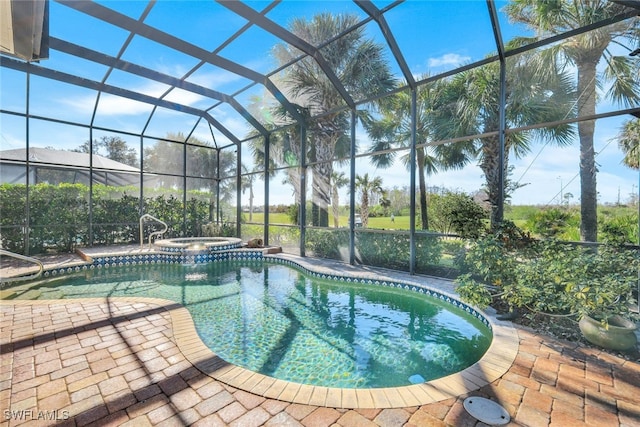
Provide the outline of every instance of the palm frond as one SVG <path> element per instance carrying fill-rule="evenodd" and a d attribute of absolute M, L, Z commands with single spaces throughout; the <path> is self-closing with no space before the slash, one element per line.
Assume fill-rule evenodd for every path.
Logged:
<path fill-rule="evenodd" d="M 605 79 L 612 82 L 610 89 L 607 92 L 607 97 L 628 108 L 635 106 L 640 105 L 640 63 L 637 59 L 621 56 L 612 56 L 606 58 L 608 64 L 603 73 Z"/>

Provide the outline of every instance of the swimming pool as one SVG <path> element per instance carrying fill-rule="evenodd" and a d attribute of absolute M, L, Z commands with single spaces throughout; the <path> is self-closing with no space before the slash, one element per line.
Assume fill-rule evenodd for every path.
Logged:
<path fill-rule="evenodd" d="M 370 285 L 349 280 L 331 281 L 310 276 L 295 268 L 270 262 L 227 260 L 202 264 L 156 264 L 89 270 L 80 274 L 14 288 L 14 297 L 22 299 L 46 299 L 131 296 L 163 298 L 183 304 L 190 312 L 201 340 L 224 360 L 255 372 L 292 382 L 329 387 L 368 388 L 400 386 L 439 378 L 464 369 L 480 359 L 491 343 L 491 331 L 479 318 L 446 302 L 395 287 Z"/>

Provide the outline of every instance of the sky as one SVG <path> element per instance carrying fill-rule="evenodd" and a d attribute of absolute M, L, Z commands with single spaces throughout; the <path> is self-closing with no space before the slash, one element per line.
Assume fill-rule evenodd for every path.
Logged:
<path fill-rule="evenodd" d="M 413 75 L 437 74 L 480 59 L 496 50 L 485 0 L 451 0 L 443 1 L 409 0 L 384 15 Z M 95 125 L 158 137 L 177 132 L 188 133 L 208 142 L 226 145 L 230 141 L 217 130 L 212 138 L 209 126 L 190 115 L 160 108 L 154 114 L 147 104 L 107 94 L 96 97 L 96 92 L 32 76 L 30 80 L 30 115 Z M 245 105 L 254 97 L 264 95 L 264 88 L 245 78 L 209 65 L 194 69 L 199 63 L 194 58 L 136 35 L 122 53 L 122 47 L 129 35 L 127 31 L 105 24 L 70 7 L 51 1 L 50 35 L 113 56 L 122 55 L 121 59 L 179 78 L 191 71 L 187 81 L 227 94 L 239 93 L 236 98 Z M 562 148 L 537 143 L 522 159 L 510 159 L 514 168 L 512 178 L 523 186 L 512 195 L 511 203 L 549 205 L 559 203 L 562 194 L 573 204 L 579 201 L 579 153 L 577 138 L 574 144 Z M 222 6 L 210 0 L 183 1 L 159 0 L 150 11 L 144 22 L 209 52 L 218 47 L 247 22 Z M 598 166 L 598 190 L 601 203 L 625 202 L 632 192 L 638 193 L 639 174 L 621 164 L 622 155 L 614 139 L 627 117 L 600 119 L 596 125 L 595 143 Z M 278 39 L 258 28 L 252 28 L 216 53 L 251 70 L 267 75 L 276 66 L 270 52 Z M 295 16 L 308 19 L 319 12 L 352 13 L 362 16 L 364 12 L 351 1 L 295 1 L 285 0 L 266 15 L 285 28 Z M 250 128 L 239 113 L 227 105 L 218 105 L 209 98 L 175 88 L 164 99 L 186 106 L 211 110 L 211 115 L 234 134 L 244 137 Z M 33 146 L 72 149 L 89 139 L 87 129 L 42 122 L 33 119 L 29 137 Z M 52 49 L 50 58 L 39 65 L 100 82 L 107 76 L 108 68 Z M 429 184 L 466 192 L 475 192 L 485 181 L 477 165 L 472 164 L 461 170 L 444 172 L 428 178 Z M 22 73 L 0 68 L 0 107 L 7 111 L 25 111 L 25 82 Z M 170 86 L 114 69 L 106 78 L 105 83 L 152 96 L 164 94 Z M 381 176 L 385 188 L 403 187 L 409 184 L 407 171 L 399 162 L 389 169 L 375 169 L 364 160 L 358 160 L 358 173 Z M 24 121 L 2 113 L 1 150 L 24 147 Z M 147 1 L 101 0 L 100 4 L 138 20 L 147 6 Z M 531 35 L 525 28 L 510 24 L 503 13 L 499 12 L 500 24 L 505 42 L 516 36 Z M 283 187 L 270 193 L 272 204 L 291 203 L 291 194 Z M 378 42 L 385 40 L 378 27 L 371 23 L 366 26 L 366 34 Z M 596 109 L 599 113 L 617 108 L 603 98 Z M 363 149 L 370 143 L 365 133 L 358 129 L 358 144 Z M 130 146 L 137 149 L 139 139 L 122 134 Z M 246 4 L 260 11 L 268 2 L 251 1 Z M 386 7 L 391 1 L 373 1 L 377 7 Z M 393 64 L 393 72 L 400 78 L 400 68 Z M 500 11 L 505 2 L 496 2 Z M 259 194 L 254 203 L 261 204 Z M 94 139 L 103 133 L 95 132 Z M 391 51 L 385 53 L 391 59 Z"/>

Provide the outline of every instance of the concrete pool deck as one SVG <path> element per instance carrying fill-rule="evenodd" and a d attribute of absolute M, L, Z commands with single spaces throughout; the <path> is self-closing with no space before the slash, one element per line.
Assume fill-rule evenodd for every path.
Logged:
<path fill-rule="evenodd" d="M 526 329 L 503 326 L 509 339 L 488 352 L 497 356 L 475 373 L 430 383 L 430 387 L 380 389 L 358 392 L 297 385 L 268 378 L 227 364 L 202 345 L 184 308 L 168 301 L 148 299 L 95 299 L 47 301 L 2 301 L 0 324 L 2 335 L 2 354 L 0 391 L 1 425 L 49 425 L 49 421 L 35 418 L 57 417 L 63 425 L 256 425 L 340 425 L 347 426 L 378 425 L 483 425 L 467 414 L 461 403 L 468 395 L 489 397 L 505 407 L 512 418 L 511 425 L 640 425 L 640 365 L 594 349 L 537 335 Z M 317 268 L 340 268 L 340 274 L 352 267 L 309 258 Z M 390 274 L 385 270 L 364 268 L 370 275 Z M 51 258 L 51 263 L 79 263 L 69 256 L 66 261 Z M 396 273 L 415 281 L 422 278 Z"/>

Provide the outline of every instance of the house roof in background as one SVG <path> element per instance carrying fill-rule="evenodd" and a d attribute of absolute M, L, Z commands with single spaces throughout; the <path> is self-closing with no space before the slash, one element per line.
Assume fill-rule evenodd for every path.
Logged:
<path fill-rule="evenodd" d="M 29 161 L 40 164 L 54 164 L 59 165 L 61 164 L 76 167 L 89 167 L 90 155 L 86 153 L 35 147 L 29 149 Z M 139 172 L 139 169 L 120 162 L 118 162 L 102 156 L 93 154 L 93 168 L 100 169 L 107 169 L 130 172 Z M 4 150 L 0 151 L 0 161 L 26 162 L 27 149 L 13 149 L 9 150 Z"/>

